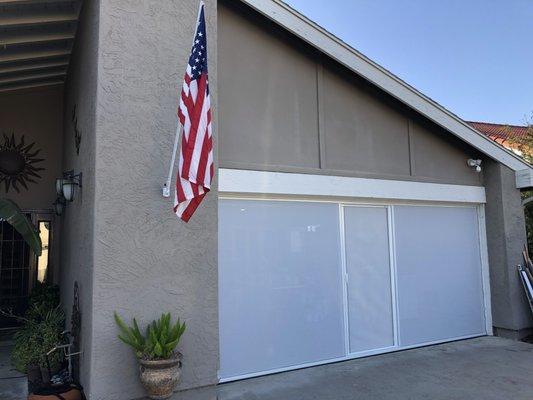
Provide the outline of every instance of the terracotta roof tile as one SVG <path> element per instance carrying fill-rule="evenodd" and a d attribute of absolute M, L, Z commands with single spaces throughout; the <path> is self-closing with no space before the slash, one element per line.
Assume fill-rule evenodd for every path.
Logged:
<path fill-rule="evenodd" d="M 467 121 L 467 123 L 480 132 L 490 137 L 494 140 L 500 143 L 511 139 L 525 137 L 527 134 L 527 126 L 508 125 L 482 122 L 477 122 Z"/>

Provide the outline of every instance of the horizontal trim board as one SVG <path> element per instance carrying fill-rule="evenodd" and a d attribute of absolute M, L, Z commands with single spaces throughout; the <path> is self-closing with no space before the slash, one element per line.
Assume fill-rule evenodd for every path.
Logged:
<path fill-rule="evenodd" d="M 350 177 L 302 174 L 230 169 L 219 169 L 219 193 L 242 193 L 311 196 L 318 196 L 360 198 L 451 202 L 480 204 L 486 202 L 485 188 L 476 186 L 443 184 L 393 180 L 373 179 Z"/>
<path fill-rule="evenodd" d="M 42 60 L 44 59 L 65 56 L 70 56 L 72 50 L 68 49 L 62 49 L 58 50 L 47 50 L 43 51 L 41 50 L 37 50 L 20 53 L 13 54 L 2 56 L 0 54 L 0 63 L 14 62 L 19 61 Z"/>
<path fill-rule="evenodd" d="M 27 44 L 37 44 L 58 41 L 74 40 L 75 36 L 74 32 L 66 32 L 62 33 L 43 33 L 31 35 L 21 35 L 15 36 L 13 35 L 8 37 L 0 38 L 0 46 L 14 45 Z"/>
<path fill-rule="evenodd" d="M 24 26 L 48 24 L 68 22 L 76 22 L 78 18 L 78 13 L 69 12 L 71 13 L 55 14 L 48 15 L 46 14 L 43 15 L 39 14 L 34 15 L 12 16 L 0 17 L 0 27 Z"/>
<path fill-rule="evenodd" d="M 5 74 L 16 72 L 39 71 L 45 71 L 49 69 L 61 67 L 68 68 L 68 61 L 46 61 L 33 63 L 17 64 L 10 65 L 9 67 L 2 67 L 0 64 L 0 75 Z"/>
<path fill-rule="evenodd" d="M 81 0 L 0 0 L 0 5 L 17 5 L 36 4 L 57 3 L 75 3 Z"/>
<path fill-rule="evenodd" d="M 471 339 L 488 335 L 485 333 L 480 333 L 461 337 L 446 339 L 414 345 L 404 346 L 394 346 L 376 350 L 366 351 L 358 353 L 353 353 L 346 356 L 333 359 L 325 360 L 280 368 L 266 371 L 247 374 L 226 378 L 219 379 L 219 383 L 224 383 L 251 378 L 300 369 L 341 362 L 382 354 L 408 350 L 423 347 L 447 343 L 457 341 Z"/>
<path fill-rule="evenodd" d="M 65 70 L 47 73 L 46 72 L 42 73 L 38 73 L 23 75 L 18 75 L 12 76 L 5 78 L 0 77 L 0 85 L 2 85 L 20 82 L 21 83 L 29 81 L 38 80 L 59 77 L 64 77 L 67 73 L 65 68 Z"/>
<path fill-rule="evenodd" d="M 304 41 L 367 80 L 387 93 L 394 97 L 485 154 L 514 170 L 519 170 L 531 167 L 519 157 L 471 127 L 458 117 L 408 84 L 316 24 L 307 18 L 279 0 L 239 0 L 249 6 Z"/>
<path fill-rule="evenodd" d="M 25 89 L 50 86 L 63 85 L 65 81 L 59 80 L 52 80 L 54 81 L 46 82 L 37 82 L 11 86 L 5 87 L 0 87 L 0 92 L 8 92 L 20 90 Z"/>

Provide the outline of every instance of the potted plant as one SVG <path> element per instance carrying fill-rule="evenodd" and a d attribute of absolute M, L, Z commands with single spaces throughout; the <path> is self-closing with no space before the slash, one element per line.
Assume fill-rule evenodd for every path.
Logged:
<path fill-rule="evenodd" d="M 170 313 L 164 314 L 157 320 L 148 325 L 146 329 L 146 335 L 142 334 L 134 317 L 132 327 L 127 326 L 115 312 L 115 320 L 120 330 L 119 339 L 133 348 L 139 364 L 140 380 L 151 399 L 165 399 L 171 396 L 181 376 L 181 353 L 177 352 L 176 348 L 186 327 L 185 323 L 181 323 L 179 319 L 172 325 Z"/>
<path fill-rule="evenodd" d="M 63 361 L 62 355 L 58 353 L 47 356 L 48 351 L 64 341 L 64 332 L 65 315 L 60 306 L 59 297 L 59 290 L 57 286 L 51 286 L 43 284 L 38 284 L 30 296 L 26 313 L 23 317 L 15 317 L 23 323 L 14 336 L 14 346 L 11 356 L 16 369 L 28 375 L 28 384 L 30 392 L 48 382 L 51 376 L 59 370 Z"/>

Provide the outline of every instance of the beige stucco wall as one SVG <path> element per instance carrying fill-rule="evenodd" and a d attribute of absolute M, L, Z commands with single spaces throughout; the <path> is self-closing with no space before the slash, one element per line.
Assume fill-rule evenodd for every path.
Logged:
<path fill-rule="evenodd" d="M 112 313 L 116 311 L 129 321 L 135 316 L 144 324 L 166 312 L 186 320 L 187 329 L 178 348 L 183 354 L 183 376 L 179 389 L 217 383 L 218 354 L 217 259 L 217 199 L 216 184 L 188 224 L 179 221 L 172 213 L 172 200 L 163 198 L 160 187 L 166 178 L 176 125 L 176 109 L 181 83 L 193 36 L 198 4 L 197 0 L 153 0 L 141 1 L 119 0 L 101 0 L 96 142 L 93 301 L 93 336 L 91 376 L 91 399 L 105 400 L 138 398 L 144 394 L 138 379 L 138 370 L 132 350 L 117 339 L 117 332 Z M 206 1 L 209 48 L 211 94 L 216 116 L 216 1 Z M 217 126 L 215 118 L 214 129 L 215 139 Z"/>
<path fill-rule="evenodd" d="M 482 176 L 467 166 L 466 159 L 479 157 L 478 153 L 435 125 L 426 121 L 352 72 L 345 69 L 245 6 L 234 1 L 221 1 L 219 5 L 219 67 L 220 123 L 220 167 L 353 176 L 473 185 L 482 185 Z"/>
<path fill-rule="evenodd" d="M 83 187 L 77 194 L 73 202 L 69 203 L 61 219 L 62 226 L 61 255 L 61 277 L 60 281 L 62 302 L 69 319 L 72 309 L 74 280 L 78 282 L 79 288 L 81 315 L 81 337 L 80 376 L 81 382 L 88 394 L 92 392 L 93 382 L 90 374 L 92 357 L 93 329 L 92 318 L 93 310 L 94 236 L 95 204 L 95 142 L 97 90 L 98 30 L 99 1 L 86 1 L 81 14 L 76 42 L 73 52 L 64 91 L 65 95 L 65 110 L 63 118 L 64 129 L 63 144 L 64 142 L 63 171 L 72 169 L 76 173 L 83 172 Z M 82 134 L 79 156 L 76 153 L 74 123 L 71 118 L 75 105 L 78 122 L 78 129 Z"/>
<path fill-rule="evenodd" d="M 160 187 L 166 177 L 176 123 L 176 108 L 181 78 L 188 58 L 197 9 L 197 1 L 147 0 L 99 0 L 85 10 L 86 25 L 72 69 L 65 109 L 65 165 L 84 172 L 84 190 L 64 216 L 68 238 L 64 258 L 64 298 L 70 298 L 70 283 L 75 279 L 81 280 L 84 333 L 83 374 L 90 399 L 129 399 L 141 397 L 144 393 L 138 381 L 138 372 L 133 352 L 118 340 L 112 312 L 117 311 L 128 321 L 135 316 L 144 324 L 167 311 L 186 320 L 188 328 L 178 349 L 184 354 L 183 378 L 179 390 L 217 383 L 218 356 L 217 195 L 215 180 L 213 189 L 188 225 L 177 220 L 171 211 L 171 200 L 162 198 Z M 481 177 L 466 167 L 466 158 L 477 154 L 369 88 L 359 80 L 344 80 L 344 73 L 315 54 L 272 27 L 252 18 L 249 23 L 236 13 L 222 7 L 217 41 L 217 3 L 213 0 L 207 1 L 211 92 L 214 109 L 215 149 L 221 145 L 222 166 L 367 176 L 481 185 Z M 77 102 L 84 133 L 80 156 L 73 155 L 69 110 Z M 320 83 L 338 88 L 350 111 L 338 125 L 336 94 L 318 90 Z M 231 68 L 241 62 L 240 80 L 234 89 Z M 296 76 L 282 76 L 288 66 L 296 66 Z M 256 63 L 257 70 L 242 62 L 243 58 Z M 218 90 L 225 100 L 220 105 L 216 102 Z M 222 72 L 220 86 L 217 81 L 217 64 Z M 287 140 L 291 144 L 280 149 L 279 140 Z M 347 139 L 341 137 L 356 126 Z M 217 60 L 217 45 L 223 50 Z M 369 161 L 361 164 L 358 156 Z"/>
<path fill-rule="evenodd" d="M 36 142 L 32 150 L 41 149 L 37 157 L 45 160 L 33 165 L 46 169 L 40 172 L 41 178 L 34 178 L 38 183 L 28 183 L 28 190 L 19 185 L 20 193 L 16 192 L 13 187 L 6 193 L 4 183 L 0 187 L 0 196 L 9 198 L 16 202 L 22 209 L 45 210 L 50 210 L 56 197 L 55 188 L 55 180 L 61 173 L 62 161 L 63 115 L 63 98 L 61 85 L 20 91 L 0 93 L 0 135 L 4 133 L 10 135 L 14 132 L 17 143 L 24 134 L 26 145 Z"/>

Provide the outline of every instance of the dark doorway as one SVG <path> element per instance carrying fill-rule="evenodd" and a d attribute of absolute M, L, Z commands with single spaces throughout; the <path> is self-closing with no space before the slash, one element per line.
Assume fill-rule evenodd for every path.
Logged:
<path fill-rule="evenodd" d="M 34 257 L 29 247 L 22 237 L 9 223 L 2 221 L 0 224 L 0 307 L 4 310 L 10 311 L 17 315 L 22 315 L 26 309 L 30 286 L 29 280 L 31 263 L 30 257 Z M 18 322 L 14 319 L 0 315 L 0 329 L 7 328 L 16 327 Z"/>
<path fill-rule="evenodd" d="M 49 264 L 52 227 L 52 218 L 51 214 L 35 212 L 25 214 L 38 229 L 42 244 L 42 254 L 38 258 L 32 251 L 21 235 L 8 223 L 0 220 L 0 309 L 5 312 L 20 316 L 25 313 L 28 303 L 28 298 L 37 281 L 44 282 L 50 280 L 50 271 Z M 16 328 L 19 324 L 16 319 L 0 314 L 0 331 Z"/>

